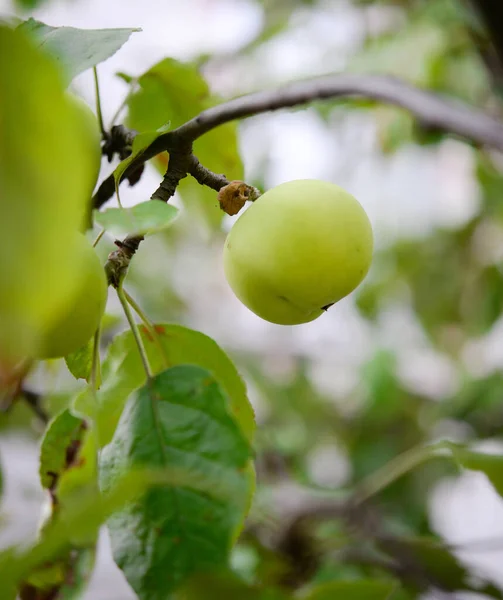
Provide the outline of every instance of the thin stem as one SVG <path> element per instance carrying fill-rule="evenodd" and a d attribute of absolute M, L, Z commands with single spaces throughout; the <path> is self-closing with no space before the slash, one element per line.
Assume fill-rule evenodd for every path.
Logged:
<path fill-rule="evenodd" d="M 101 376 L 101 367 L 100 360 L 99 351 L 101 332 L 101 322 L 95 333 L 93 343 L 92 363 L 91 365 L 90 384 L 94 394 L 95 393 L 100 384 Z"/>
<path fill-rule="evenodd" d="M 130 87 L 128 92 L 124 98 L 124 99 L 117 109 L 111 120 L 110 125 L 110 129 L 114 126 L 118 119 L 121 113 L 126 106 L 129 100 L 134 92 L 134 89 L 137 83 L 137 79 L 133 79 L 130 83 Z"/>
<path fill-rule="evenodd" d="M 131 329 L 141 357 L 142 363 L 148 379 L 152 379 L 153 375 L 148 359 L 146 350 L 137 324 L 134 318 L 124 292 L 122 282 L 116 287 L 117 294 Z"/>
<path fill-rule="evenodd" d="M 120 197 L 119 188 L 119 184 L 116 184 L 115 188 L 117 200 L 119 208 L 123 208 Z"/>
<path fill-rule="evenodd" d="M 93 248 L 95 248 L 102 238 L 106 231 L 105 229 L 102 229 L 92 244 Z"/>
<path fill-rule="evenodd" d="M 97 67 L 95 65 L 93 69 L 95 89 L 96 101 L 96 109 L 98 121 L 102 137 L 104 140 L 106 137 L 106 132 L 104 126 L 103 118 L 102 113 L 100 93 L 99 88 L 99 84 L 97 71 Z"/>
<path fill-rule="evenodd" d="M 41 405 L 41 401 L 42 397 L 40 394 L 33 392 L 29 390 L 23 389 L 21 392 L 21 396 L 29 407 L 30 407 L 38 418 L 45 424 L 49 423 L 50 418 Z"/>
<path fill-rule="evenodd" d="M 162 358 L 164 367 L 167 368 L 169 367 L 169 361 L 166 354 L 159 337 L 158 333 L 155 328 L 155 324 L 149 319 L 141 308 L 138 304 L 124 288 L 123 290 L 124 296 L 129 304 L 138 315 L 141 319 L 144 325 L 150 334 Z"/>
<path fill-rule="evenodd" d="M 133 309 L 138 315 L 141 319 L 146 327 L 151 330 L 155 329 L 154 328 L 154 324 L 147 316 L 143 311 L 138 304 L 124 288 L 123 292 L 128 302 Z"/>
<path fill-rule="evenodd" d="M 355 497 L 357 503 L 362 503 L 381 491 L 414 468 L 428 460 L 440 456 L 444 451 L 448 450 L 444 442 L 440 442 L 435 444 L 417 446 L 401 454 L 393 459 L 380 469 L 370 475 L 360 484 L 359 488 L 356 492 Z"/>

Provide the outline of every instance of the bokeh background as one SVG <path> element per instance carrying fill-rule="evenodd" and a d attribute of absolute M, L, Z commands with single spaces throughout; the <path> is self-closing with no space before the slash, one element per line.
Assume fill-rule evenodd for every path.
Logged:
<path fill-rule="evenodd" d="M 467 443 L 491 453 L 503 448 L 503 320 L 500 315 L 503 299 L 503 161 L 501 156 L 426 129 L 405 111 L 367 101 L 321 101 L 308 107 L 262 115 L 239 123 L 239 145 L 247 182 L 264 189 L 295 178 L 321 178 L 337 183 L 352 192 L 367 210 L 375 231 L 376 253 L 371 272 L 360 288 L 313 323 L 286 328 L 263 322 L 238 302 L 224 279 L 221 262 L 223 240 L 236 217 L 217 222 L 198 194 L 173 200 L 185 210 L 171 230 L 146 241 L 132 264 L 126 287 L 153 320 L 186 324 L 211 336 L 233 357 L 247 382 L 259 425 L 256 445 L 260 486 L 250 520 L 274 529 L 288 511 L 296 511 L 318 489 L 335 489 L 358 480 L 416 444 L 443 439 Z M 165 57 L 198 62 L 213 92 L 225 98 L 311 76 L 347 71 L 394 74 L 417 84 L 464 100 L 496 115 L 501 109 L 493 81 L 482 57 L 479 26 L 459 0 L 51 0 L 28 14 L 50 25 L 89 28 L 142 27 L 122 49 L 98 68 L 105 122 L 109 122 L 128 90 L 118 71 L 138 76 Z M 454 546 L 460 561 L 503 588 L 503 504 L 484 475 L 435 462 L 424 465 L 388 488 L 378 499 L 386 530 L 417 535 L 433 533 Z M 42 427 L 24 404 L 0 418 L 0 453 L 5 475 L 5 494 L 0 514 L 0 547 L 34 537 L 44 497 L 37 483 L 37 442 Z M 88 600 L 125 600 L 135 597 L 111 559 L 106 533 L 102 537 L 98 565 L 87 596 Z M 78 386 L 58 362 L 40 367 L 31 377 L 30 387 L 46 395 L 50 411 L 64 405 Z M 120 193 L 126 206 L 148 199 L 160 180 L 159 172 L 150 164 L 139 184 Z M 252 578 L 260 558 L 246 540 L 235 551 L 235 568 Z M 94 107 L 93 75 L 89 71 L 75 79 L 73 87 Z M 117 302 L 110 298 L 107 319 L 109 336 L 125 328 Z M 26 18 L 10 1 L 0 0 L 0 15 L 16 14 Z M 103 260 L 114 245 L 111 236 L 99 244 Z M 103 178 L 114 168 L 103 160 Z M 327 562 L 326 572 L 344 568 Z"/>

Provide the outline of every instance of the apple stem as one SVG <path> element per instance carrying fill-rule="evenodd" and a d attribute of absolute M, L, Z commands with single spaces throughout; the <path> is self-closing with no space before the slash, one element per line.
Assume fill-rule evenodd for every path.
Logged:
<path fill-rule="evenodd" d="M 169 361 L 160 340 L 160 338 L 154 324 L 146 315 L 135 300 L 131 296 L 124 288 L 123 290 L 124 296 L 131 307 L 138 315 L 142 321 L 145 327 L 149 332 L 162 358 L 165 369 L 169 367 Z"/>
<path fill-rule="evenodd" d="M 94 66 L 93 69 L 95 89 L 96 103 L 96 107 L 97 117 L 102 137 L 104 140 L 107 139 L 107 134 L 105 130 L 102 113 L 100 93 L 99 86 L 98 75 L 96 66 Z"/>
<path fill-rule="evenodd" d="M 123 309 L 129 324 L 139 351 L 143 366 L 148 379 L 152 379 L 153 375 L 148 359 L 147 353 L 137 324 L 134 318 L 124 292 L 124 290 L 121 281 L 116 289 L 118 297 Z"/>
<path fill-rule="evenodd" d="M 94 249 L 96 247 L 99 242 L 102 238 L 106 231 L 105 228 L 104 230 L 103 228 L 97 236 L 92 245 Z"/>
<path fill-rule="evenodd" d="M 91 365 L 90 382 L 91 387 L 94 393 L 97 390 L 100 384 L 101 374 L 101 369 L 99 351 L 101 332 L 101 322 L 94 335 L 93 344 L 92 361 Z"/>

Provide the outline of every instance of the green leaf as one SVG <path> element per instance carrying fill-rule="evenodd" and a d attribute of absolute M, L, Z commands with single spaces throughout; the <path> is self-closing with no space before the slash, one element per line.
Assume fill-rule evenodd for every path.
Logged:
<path fill-rule="evenodd" d="M 353 59 L 350 65 L 350 71 L 383 73 L 405 78 L 414 83 L 427 86 L 430 82 L 431 68 L 437 58 L 446 52 L 447 39 L 443 28 L 433 21 L 425 20 L 417 20 L 400 29 L 396 35 L 377 38 L 372 39 Z"/>
<path fill-rule="evenodd" d="M 199 72 L 197 66 L 189 63 L 185 64 L 168 58 L 155 65 L 138 79 L 140 89 L 129 98 L 128 125 L 139 131 L 150 131 L 158 128 L 169 120 L 174 128 L 194 117 L 203 110 L 218 103 L 220 99 L 211 96 L 207 83 Z M 243 178 L 243 168 L 238 152 L 237 127 L 236 123 L 229 123 L 210 132 L 196 141 L 194 145 L 194 152 L 203 165 L 215 172 L 225 174 L 230 180 Z M 193 214 L 209 227 L 214 228 L 218 227 L 224 215 L 219 206 L 216 192 L 200 185 L 191 178 L 185 178 L 178 188 L 184 203 Z M 164 175 L 167 165 L 166 155 L 159 155 L 155 162 Z"/>
<path fill-rule="evenodd" d="M 67 506 L 67 510 L 45 528 L 39 540 L 30 547 L 21 549 L 9 548 L 0 552 L 0 579 L 2 586 L 2 593 L 10 598 L 13 589 L 39 567 L 55 559 L 71 544 L 73 539 L 89 538 L 97 534 L 99 528 L 110 515 L 142 495 L 154 485 L 189 483 L 196 488 L 199 484 L 202 489 L 213 489 L 219 492 L 219 482 L 208 478 L 205 473 L 195 473 L 190 477 L 185 473 L 165 469 L 161 472 L 149 470 L 129 472 L 111 489 L 104 495 L 95 490 L 90 493 L 74 497 L 73 502 Z"/>
<path fill-rule="evenodd" d="M 462 467 L 471 470 L 481 471 L 486 475 L 498 494 L 503 497 L 503 455 L 488 454 L 471 451 L 455 444 L 448 444 L 451 450 L 454 458 Z"/>
<path fill-rule="evenodd" d="M 390 600 L 392 594 L 398 587 L 397 582 L 384 580 L 378 580 L 366 579 L 368 580 L 335 581 L 317 586 L 305 595 L 300 596 L 300 600 L 335 600 L 340 598 L 342 600 Z"/>
<path fill-rule="evenodd" d="M 75 263 L 75 254 L 69 251 L 89 198 L 89 176 L 94 158 L 86 154 L 81 138 L 82 122 L 65 92 L 54 61 L 33 46 L 21 31 L 0 26 L 0 55 L 10 57 L 0 62 L 0 79 L 2 83 L 0 102 L 0 236 L 2 243 L 0 259 L 0 354 L 6 352 L 9 358 L 33 354 L 44 333 L 80 282 L 81 271 Z"/>
<path fill-rule="evenodd" d="M 80 444 L 85 432 L 84 424 L 83 420 L 72 415 L 67 408 L 54 418 L 50 423 L 47 428 L 41 443 L 39 473 L 42 487 L 49 490 L 54 488 L 57 481 L 68 467 L 68 458 L 67 454 L 70 446 Z"/>
<path fill-rule="evenodd" d="M 209 132 L 194 142 L 194 152 L 202 164 L 217 173 L 222 173 L 230 180 L 241 180 L 245 177 L 239 153 L 238 136 L 238 125 L 234 123 L 228 123 Z M 197 218 L 211 229 L 217 229 L 220 225 L 224 214 L 220 207 L 216 191 L 201 185 L 192 178 L 188 177 L 182 180 L 177 189 L 186 207 Z"/>
<path fill-rule="evenodd" d="M 91 338 L 87 344 L 78 350 L 66 356 L 65 360 L 67 367 L 73 376 L 77 379 L 83 379 L 89 382 L 89 380 L 91 373 L 93 356 L 94 338 Z"/>
<path fill-rule="evenodd" d="M 95 432 L 89 428 L 85 421 L 72 415 L 68 408 L 53 419 L 45 433 L 41 446 L 40 457 L 40 477 L 42 486 L 50 491 L 51 505 L 52 510 L 49 518 L 43 527 L 46 528 L 51 518 L 61 518 L 61 514 L 73 503 L 76 496 L 93 492 L 97 489 L 97 445 Z M 80 547 L 94 544 L 96 540 L 92 537 L 83 539 L 72 538 L 73 544 Z"/>
<path fill-rule="evenodd" d="M 95 211 L 94 216 L 95 221 L 105 229 L 116 235 L 132 234 L 146 236 L 165 230 L 171 225 L 178 213 L 178 209 L 175 207 L 159 200 L 149 200 L 127 209 L 123 208 L 111 208 L 101 212 Z"/>
<path fill-rule="evenodd" d="M 257 586 L 248 585 L 229 570 L 224 570 L 216 572 L 213 568 L 211 573 L 199 573 L 189 579 L 188 582 L 179 589 L 174 596 L 176 600 L 235 600 L 239 597 L 239 600 L 287 600 L 288 597 L 281 592 L 270 589 L 264 590 Z"/>
<path fill-rule="evenodd" d="M 482 579 L 474 583 L 470 573 L 447 548 L 433 538 L 390 538 L 379 542 L 380 548 L 393 557 L 398 564 L 407 565 L 409 569 L 419 569 L 425 579 L 441 589 L 448 591 L 471 591 L 499 599 L 503 598 L 503 593 L 496 587 L 488 583 L 484 583 Z M 415 588 L 415 581 L 411 586 Z"/>
<path fill-rule="evenodd" d="M 113 173 L 116 192 L 119 196 L 119 184 L 128 166 L 150 146 L 164 131 L 161 132 L 157 131 L 149 131 L 136 135 L 133 141 L 131 155 L 119 163 Z"/>
<path fill-rule="evenodd" d="M 228 402 L 216 379 L 206 370 L 190 365 L 169 368 L 153 378 L 128 401 L 112 441 L 101 453 L 101 479 L 105 488 L 131 469 L 147 466 L 153 468 L 174 467 L 190 472 L 194 469 L 209 474 L 220 481 L 220 486 L 239 491 L 225 502 L 208 492 L 203 494 L 190 486 L 168 486 L 150 491 L 144 498 L 111 517 L 109 523 L 114 559 L 141 600 L 163 600 L 192 574 L 207 568 L 224 566 L 227 561 L 234 531 L 241 521 L 247 499 L 247 485 L 245 471 L 250 455 L 250 446 L 228 411 Z"/>
<path fill-rule="evenodd" d="M 32 10 L 36 8 L 38 6 L 44 3 L 45 0 L 15 0 L 16 5 L 21 9 L 24 10 Z"/>
<path fill-rule="evenodd" d="M 104 61 L 116 53 L 129 38 L 131 34 L 142 30 L 138 28 L 108 29 L 93 30 L 89 29 L 79 29 L 71 27 L 52 27 L 30 18 L 17 28 L 34 39 L 39 46 L 43 46 L 46 51 L 53 55 L 62 68 L 69 81 L 84 71 Z"/>
<path fill-rule="evenodd" d="M 129 111 L 129 122 L 131 126 L 141 132 L 155 130 L 165 123 L 171 120 L 173 127 L 177 127 L 198 113 L 202 108 L 206 108 L 210 97 L 209 88 L 205 80 L 195 65 L 188 63 L 183 63 L 171 58 L 166 58 L 155 65 L 137 79 L 141 89 L 128 99 Z"/>
<path fill-rule="evenodd" d="M 16 586 L 39 567 L 55 559 L 77 538 L 83 539 L 92 537 L 105 520 L 128 504 L 138 499 L 149 489 L 159 485 L 187 486 L 230 502 L 240 494 L 241 481 L 227 482 L 227 487 L 222 486 L 221 479 L 211 474 L 193 469 L 189 472 L 174 468 L 165 468 L 161 470 L 143 469 L 128 472 L 116 484 L 103 495 L 94 489 L 90 493 L 75 497 L 65 512 L 55 521 L 43 529 L 43 534 L 38 541 L 28 548 L 10 548 L 0 551 L 0 576 L 2 600 L 14 600 Z"/>
<path fill-rule="evenodd" d="M 119 78 L 123 80 L 125 83 L 130 84 L 134 81 L 134 77 L 123 72 L 117 72 L 115 75 Z"/>
<path fill-rule="evenodd" d="M 91 548 L 79 549 L 72 561 L 71 579 L 63 584 L 59 590 L 58 600 L 79 600 L 82 596 L 88 584 L 94 569 L 96 556 L 96 546 Z"/>
<path fill-rule="evenodd" d="M 254 413 L 246 393 L 246 388 L 233 363 L 218 345 L 210 338 L 202 333 L 178 325 L 158 324 L 155 328 L 156 334 L 155 338 L 142 327 L 140 329 L 153 372 L 158 373 L 167 367 L 182 364 L 198 365 L 210 371 L 225 391 L 229 401 L 230 409 L 248 440 L 252 440 L 255 427 Z M 146 377 L 132 332 L 128 331 L 115 337 L 102 364 L 102 385 L 96 394 L 98 405 L 96 415 L 94 401 L 87 391 L 82 392 L 75 398 L 74 407 L 77 412 L 95 418 L 100 446 L 106 445 L 111 439 L 127 398 L 136 389 L 145 384 Z"/>
<path fill-rule="evenodd" d="M 33 571 L 22 585 L 20 591 L 20 600 L 31 600 L 35 598 L 54 598 L 58 600 L 80 600 L 87 586 L 94 569 L 97 548 L 93 547 L 75 549 L 68 555 L 58 561 L 46 564 Z"/>
<path fill-rule="evenodd" d="M 54 526 L 54 522 L 66 519 L 67 514 L 76 498 L 80 499 L 82 495 L 95 494 L 97 490 L 97 447 L 93 431 L 88 429 L 85 421 L 74 416 L 66 409 L 53 419 L 47 429 L 41 444 L 40 457 L 40 477 L 42 486 L 50 491 L 51 512 L 40 528 L 39 535 L 43 541 L 46 532 Z M 68 537 L 69 547 L 63 548 L 61 552 L 42 564 L 36 564 L 24 577 L 20 592 L 22 600 L 41 596 L 69 600 L 79 598 L 94 568 L 97 533 L 94 527 L 90 527 L 88 531 L 79 533 L 70 529 Z"/>

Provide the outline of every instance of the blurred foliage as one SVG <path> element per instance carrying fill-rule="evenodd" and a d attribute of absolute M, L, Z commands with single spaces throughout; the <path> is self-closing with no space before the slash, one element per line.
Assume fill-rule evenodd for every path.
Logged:
<path fill-rule="evenodd" d="M 128 103 L 129 110 L 127 123 L 141 133 L 162 128 L 176 128 L 205 109 L 218 103 L 219 99 L 212 96 L 207 83 L 200 73 L 197 64 L 184 63 L 171 59 L 164 59 L 138 78 L 139 89 L 130 96 Z M 202 163 L 215 172 L 225 174 L 230 180 L 243 178 L 243 167 L 238 153 L 237 138 L 237 127 L 235 123 L 229 123 L 210 132 L 195 142 L 193 151 Z M 198 184 L 191 178 L 186 178 L 181 181 L 178 190 L 187 209 L 206 226 L 213 229 L 218 228 L 223 217 L 223 213 L 219 206 L 215 192 Z M 164 175 L 168 162 L 166 153 L 153 159 L 157 167 Z"/>
<path fill-rule="evenodd" d="M 287 600 L 295 587 L 297 598 L 319 600 L 330 597 L 416 599 L 426 590 L 447 592 L 478 589 L 490 597 L 502 598 L 501 590 L 488 584 L 477 589 L 468 569 L 455 558 L 455 553 L 434 535 L 428 507 L 429 496 L 438 483 L 458 474 L 461 466 L 485 472 L 501 494 L 501 457 L 480 459 L 480 455 L 458 452 L 457 462 L 435 457 L 395 479 L 365 506 L 337 511 L 320 519 L 315 509 L 297 529 L 290 524 L 291 497 L 298 493 L 299 505 L 308 512 L 321 499 L 331 499 L 335 505 L 364 480 L 402 453 L 436 440 L 442 431 L 454 431 L 467 445 L 488 441 L 503 442 L 503 375 L 497 358 L 479 370 L 469 349 L 497 334 L 503 302 L 503 165 L 499 155 L 471 147 L 470 151 L 479 203 L 474 215 L 450 227 L 433 226 L 429 232 L 413 239 L 385 237 L 376 252 L 372 273 L 354 296 L 359 319 L 373 334 L 373 344 L 356 370 L 356 382 L 337 392 L 320 384 L 315 372 L 319 362 L 328 362 L 335 381 L 342 366 L 330 355 L 316 358 L 286 346 L 263 354 L 239 348 L 234 352 L 235 363 L 258 398 L 260 409 L 255 444 L 258 485 L 256 500 L 232 558 L 233 572 L 192 581 L 180 594 L 180 600 L 198 598 L 209 589 L 217 598 L 236 597 L 264 600 Z M 389 73 L 493 112 L 502 111 L 494 74 L 488 69 L 485 32 L 466 5 L 456 0 L 352 0 L 362 19 L 378 7 L 389 10 L 389 24 L 375 31 L 369 28 L 347 66 L 348 71 Z M 145 245 L 132 267 L 129 283 L 137 288 L 145 312 L 190 323 L 190 308 L 174 284 L 177 256 L 191 252 L 189 226 L 198 219 L 215 232 L 220 229 L 222 217 L 214 193 L 186 178 L 179 190 L 190 217 Z M 132 92 L 128 102 L 127 123 L 142 132 L 151 132 L 167 124 L 172 129 L 220 100 L 212 95 L 197 62 L 184 64 L 167 57 L 138 78 L 122 75 Z M 430 146 L 433 152 L 449 136 L 428 129 L 405 111 L 363 100 L 314 103 L 319 114 L 331 128 L 334 115 L 366 112 L 376 125 L 377 156 L 397 154 L 414 145 Z M 433 399 L 421 381 L 416 386 L 402 374 L 406 355 L 388 344 L 382 330 L 383 319 L 396 305 L 411 311 L 425 349 L 451 365 L 457 382 L 441 399 Z M 325 8 L 325 3 L 314 0 L 260 0 L 264 18 L 255 38 L 241 48 L 238 55 L 251 57 L 268 42 L 290 30 L 295 13 Z M 235 123 L 216 130 L 198 141 L 194 151 L 206 166 L 231 178 L 243 176 Z M 131 389 L 117 373 L 119 364 L 128 366 L 123 377 L 143 381 L 144 374 L 130 334 L 125 349 L 117 337 L 104 364 L 105 381 L 112 382 L 99 393 L 109 398 L 109 407 L 118 404 L 113 427 Z M 24 430 L 38 437 L 42 428 L 21 396 L 1 417 L 0 432 Z M 50 417 L 65 409 L 76 390 L 92 409 L 93 405 L 81 386 L 58 392 L 48 364 L 41 375 L 46 385 L 43 405 Z M 198 332 L 191 332 L 186 348 L 171 331 L 171 362 L 210 363 Z M 340 461 L 337 476 L 320 477 L 313 465 L 328 448 L 328 471 Z M 266 147 L 257 180 L 265 181 L 270 156 Z M 168 157 L 163 155 L 154 162 L 161 171 L 166 168 Z M 149 268 L 149 261 L 160 256 L 161 268 Z M 212 341 L 205 340 L 212 361 L 216 356 Z M 226 355 L 219 355 L 219 363 L 229 369 Z M 212 57 L 204 57 L 205 66 L 211 65 Z"/>

